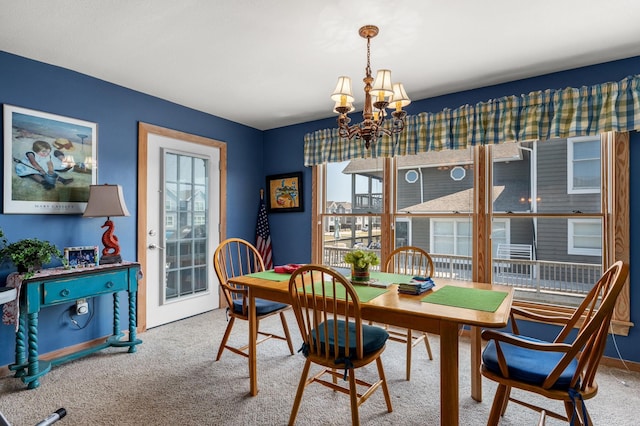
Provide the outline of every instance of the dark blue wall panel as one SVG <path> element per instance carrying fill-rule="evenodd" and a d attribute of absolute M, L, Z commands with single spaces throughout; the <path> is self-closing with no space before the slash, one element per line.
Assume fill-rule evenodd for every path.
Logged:
<path fill-rule="evenodd" d="M 98 123 L 98 183 L 122 184 L 131 217 L 113 218 L 124 259 L 136 260 L 137 171 L 138 122 L 143 122 L 223 141 L 227 144 L 228 163 L 227 172 L 227 234 L 253 240 L 258 195 L 264 181 L 262 153 L 264 132 L 71 71 L 0 51 L 0 103 L 18 106 Z M 1 214 L 0 225 L 10 242 L 30 236 L 49 240 L 59 247 L 101 244 L 103 218 L 85 219 L 78 215 L 13 215 Z M 96 316 L 87 328 L 81 330 L 69 322 L 68 304 L 43 310 L 40 320 L 40 352 L 44 353 L 111 333 L 111 298 L 104 297 L 90 301 L 96 304 Z M 0 366 L 13 362 L 14 335 L 11 327 L 0 325 Z M 0 276 L 7 276 L 9 265 L 0 265 Z"/>

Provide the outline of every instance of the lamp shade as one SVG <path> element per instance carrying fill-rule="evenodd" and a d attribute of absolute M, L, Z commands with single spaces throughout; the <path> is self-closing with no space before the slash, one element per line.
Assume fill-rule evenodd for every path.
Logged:
<path fill-rule="evenodd" d="M 390 101 L 390 106 L 398 108 L 398 102 L 400 107 L 404 107 L 410 104 L 411 102 L 404 88 L 402 83 L 394 83 L 393 86 L 394 92 L 393 96 Z"/>
<path fill-rule="evenodd" d="M 334 91 L 331 97 L 332 100 L 340 103 L 340 106 L 345 106 L 349 103 L 353 103 L 355 99 L 352 94 L 351 81 L 350 77 L 344 76 L 338 77 L 338 82 Z"/>
<path fill-rule="evenodd" d="M 371 96 L 379 98 L 380 93 L 385 97 L 389 97 L 393 95 L 393 86 L 391 80 L 391 71 L 386 69 L 382 69 L 377 71 L 373 86 L 370 92 Z"/>
<path fill-rule="evenodd" d="M 113 185 L 106 184 L 102 185 L 90 185 L 89 199 L 82 217 L 105 217 L 130 216 L 124 200 L 122 188 L 120 185 Z"/>

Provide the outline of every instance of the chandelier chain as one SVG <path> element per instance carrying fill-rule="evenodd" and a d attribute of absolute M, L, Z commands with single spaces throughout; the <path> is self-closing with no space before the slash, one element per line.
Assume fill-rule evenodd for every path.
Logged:
<path fill-rule="evenodd" d="M 371 74 L 370 59 L 370 43 L 371 37 L 367 37 L 367 65 L 365 71 L 367 77 L 369 77 Z"/>

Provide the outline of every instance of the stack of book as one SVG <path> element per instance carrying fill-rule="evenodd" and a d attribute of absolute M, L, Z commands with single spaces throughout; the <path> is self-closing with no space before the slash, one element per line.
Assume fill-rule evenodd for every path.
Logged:
<path fill-rule="evenodd" d="M 413 277 L 409 283 L 403 283 L 399 284 L 398 289 L 398 293 L 409 294 L 420 294 L 425 292 L 429 290 L 435 286 L 435 284 L 431 278 L 432 277 Z"/>

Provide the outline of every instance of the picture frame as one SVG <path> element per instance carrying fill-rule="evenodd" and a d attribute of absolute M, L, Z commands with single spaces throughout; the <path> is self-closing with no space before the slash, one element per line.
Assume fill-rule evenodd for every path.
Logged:
<path fill-rule="evenodd" d="M 82 268 L 95 266 L 99 264 L 99 255 L 98 246 L 81 246 L 77 247 L 65 247 L 63 254 L 65 260 L 70 268 Z"/>
<path fill-rule="evenodd" d="M 97 124 L 86 121 L 20 107 L 4 104 L 3 111 L 4 175 L 3 194 L 3 214 L 82 214 L 88 201 L 90 185 L 97 183 Z"/>
<path fill-rule="evenodd" d="M 267 193 L 266 206 L 269 213 L 304 212 L 302 172 L 283 173 L 282 174 L 270 175 L 266 177 L 266 183 Z"/>

